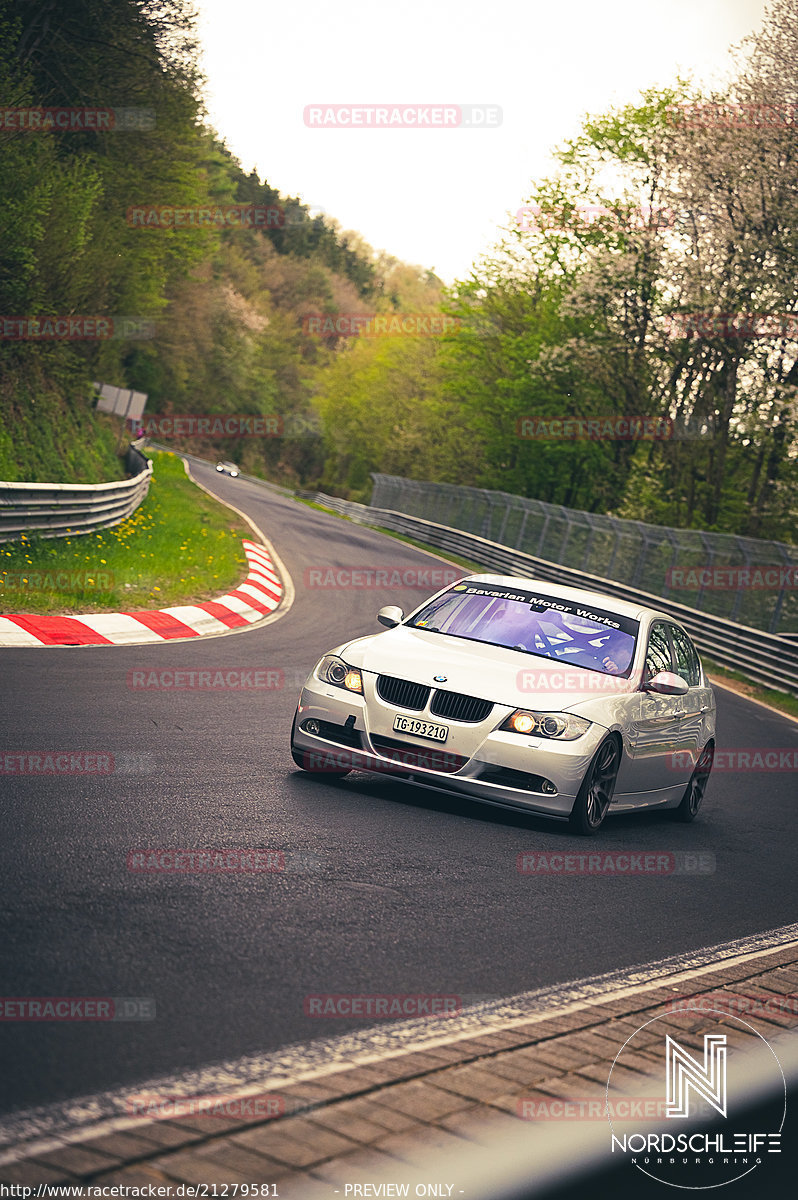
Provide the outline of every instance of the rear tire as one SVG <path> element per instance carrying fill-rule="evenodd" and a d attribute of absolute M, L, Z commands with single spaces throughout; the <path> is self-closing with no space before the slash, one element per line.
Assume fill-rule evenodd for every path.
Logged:
<path fill-rule="evenodd" d="M 621 759 L 621 749 L 617 737 L 609 737 L 600 746 L 592 760 L 580 788 L 569 819 L 572 831 L 582 836 L 593 836 L 603 823 L 612 800 Z"/>
<path fill-rule="evenodd" d="M 292 722 L 291 737 L 291 754 L 294 762 L 301 770 L 311 775 L 333 779 L 340 779 L 350 773 L 351 768 L 340 768 L 309 765 L 321 754 L 325 754 L 329 757 L 333 757 L 335 753 L 333 749 L 329 751 L 311 752 L 296 747 L 294 741 L 298 713 L 298 709 Z"/>
<path fill-rule="evenodd" d="M 702 803 L 714 760 L 714 744 L 710 742 L 704 748 L 699 756 L 679 806 L 673 810 L 674 819 L 686 823 L 692 822 L 696 818 Z"/>

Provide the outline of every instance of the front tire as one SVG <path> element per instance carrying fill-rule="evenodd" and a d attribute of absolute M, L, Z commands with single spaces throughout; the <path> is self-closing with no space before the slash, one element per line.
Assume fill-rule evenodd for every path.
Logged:
<path fill-rule="evenodd" d="M 333 767 L 312 765 L 314 758 L 318 757 L 318 752 L 310 752 L 296 747 L 294 741 L 298 713 L 298 709 L 293 718 L 291 733 L 291 755 L 296 765 L 303 771 L 311 775 L 333 779 L 340 779 L 350 773 L 351 768 L 337 769 Z"/>
<path fill-rule="evenodd" d="M 576 798 L 570 817 L 571 828 L 576 833 L 583 836 L 593 836 L 603 823 L 612 800 L 621 759 L 621 749 L 617 738 L 609 737 L 601 745 L 592 759 Z"/>
<path fill-rule="evenodd" d="M 679 806 L 673 811 L 674 817 L 678 821 L 686 823 L 692 822 L 696 817 L 702 803 L 714 760 L 714 744 L 710 742 L 704 748 L 699 756 Z"/>

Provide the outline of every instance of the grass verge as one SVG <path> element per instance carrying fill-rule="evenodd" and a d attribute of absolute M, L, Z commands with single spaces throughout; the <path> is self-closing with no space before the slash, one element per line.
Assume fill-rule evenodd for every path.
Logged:
<path fill-rule="evenodd" d="M 715 681 L 744 696 L 756 700 L 790 716 L 798 718 L 798 697 L 782 691 L 766 688 L 752 681 L 739 672 L 727 670 L 702 654 L 702 661 L 711 681 Z"/>
<path fill-rule="evenodd" d="M 461 557 L 450 552 L 444 552 L 434 546 L 424 543 L 413 538 L 378 525 L 369 525 L 368 527 L 393 538 L 413 546 L 424 552 L 433 554 L 475 573 L 486 573 L 489 569 L 473 561 Z M 294 496 L 293 499 L 313 509 L 333 515 L 343 520 L 350 521 L 349 517 L 338 513 L 334 510 L 316 502 L 302 497 Z"/>
<path fill-rule="evenodd" d="M 495 573 L 488 568 L 473 561 L 440 549 L 407 536 L 379 526 L 373 526 L 380 532 L 413 546 L 418 549 L 435 555 L 455 564 L 463 567 L 472 573 Z"/>
<path fill-rule="evenodd" d="M 195 486 L 185 473 L 182 461 L 169 452 L 151 452 L 155 472 L 147 498 L 131 517 L 119 525 L 89 534 L 60 538 L 27 538 L 18 542 L 0 544 L 0 612 L 45 614 L 114 611 L 131 611 L 191 603 L 221 595 L 241 581 L 247 566 L 240 538 L 252 536 L 252 531 L 237 515 Z"/>

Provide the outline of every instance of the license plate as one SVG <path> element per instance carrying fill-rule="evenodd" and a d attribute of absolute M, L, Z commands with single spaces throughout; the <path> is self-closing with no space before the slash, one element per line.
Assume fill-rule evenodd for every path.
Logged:
<path fill-rule="evenodd" d="M 425 738 L 439 742 L 446 742 L 448 735 L 448 727 L 424 720 L 400 715 L 395 715 L 393 726 L 394 731 L 411 734 L 415 736 Z"/>

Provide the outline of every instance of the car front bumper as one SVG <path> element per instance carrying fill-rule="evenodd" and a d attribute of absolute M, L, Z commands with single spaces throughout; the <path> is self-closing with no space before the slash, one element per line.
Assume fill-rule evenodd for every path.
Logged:
<path fill-rule="evenodd" d="M 408 735 L 385 737 L 386 717 L 402 711 L 374 701 L 373 693 L 368 699 L 322 682 L 312 675 L 301 692 L 293 738 L 294 750 L 304 753 L 307 770 L 323 773 L 357 769 L 385 774 L 420 785 L 504 807 L 566 820 L 589 765 L 607 730 L 594 722 L 581 738 L 568 742 L 523 736 L 497 729 L 514 708 L 496 704 L 484 731 L 449 720 L 442 721 L 453 731 L 469 734 L 477 745 L 466 754 L 449 752 L 446 745 Z M 305 729 L 307 721 L 318 723 L 318 733 Z"/>

